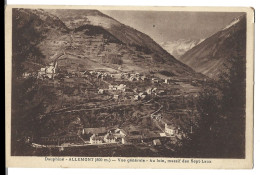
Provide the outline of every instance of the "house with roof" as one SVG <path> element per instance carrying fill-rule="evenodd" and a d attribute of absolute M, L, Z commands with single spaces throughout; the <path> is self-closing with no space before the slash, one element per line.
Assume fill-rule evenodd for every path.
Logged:
<path fill-rule="evenodd" d="M 165 133 L 171 135 L 179 134 L 178 133 L 178 128 L 177 128 L 173 125 L 171 125 L 165 124 Z"/>
<path fill-rule="evenodd" d="M 148 78 L 147 77 L 143 75 L 143 76 L 140 77 L 140 79 L 144 81 L 148 80 Z"/>
<path fill-rule="evenodd" d="M 114 94 L 113 99 L 118 100 L 119 99 L 119 95 L 118 94 Z"/>
<path fill-rule="evenodd" d="M 137 80 L 135 76 L 130 76 L 129 81 L 136 81 Z"/>
<path fill-rule="evenodd" d="M 105 90 L 104 92 L 104 89 L 99 89 L 98 92 L 98 94 L 104 94 Z"/>
<path fill-rule="evenodd" d="M 117 129 L 114 130 L 114 136 L 117 138 L 126 137 L 127 133 L 122 129 L 117 128 Z"/>
<path fill-rule="evenodd" d="M 152 94 L 152 88 L 148 88 L 146 91 L 147 94 L 150 95 Z"/>
<path fill-rule="evenodd" d="M 113 85 L 109 84 L 109 90 L 117 90 L 117 85 Z"/>
<path fill-rule="evenodd" d="M 37 78 L 42 79 L 43 79 L 46 73 L 45 69 L 46 71 L 46 68 L 42 68 L 38 71 Z"/>
<path fill-rule="evenodd" d="M 162 119 L 162 115 L 160 114 L 151 114 L 151 118 L 154 119 L 158 120 Z"/>
<path fill-rule="evenodd" d="M 97 72 L 93 71 L 88 72 L 92 75 L 93 75 Z"/>
<path fill-rule="evenodd" d="M 141 99 L 145 99 L 147 96 L 144 94 L 140 96 Z"/>
<path fill-rule="evenodd" d="M 110 132 L 111 133 L 107 133 L 104 137 L 104 141 L 107 143 L 116 143 L 116 139 L 114 135 Z"/>
<path fill-rule="evenodd" d="M 121 78 L 124 78 L 122 79 L 126 78 L 126 79 L 130 77 L 130 74 L 128 73 L 122 73 L 121 76 Z"/>
<path fill-rule="evenodd" d="M 87 71 L 83 70 L 82 70 L 80 71 L 79 72 L 81 76 L 88 74 L 87 73 Z"/>
<path fill-rule="evenodd" d="M 100 73 L 98 73 L 97 76 L 98 79 L 103 78 L 103 75 Z"/>
<path fill-rule="evenodd" d="M 90 133 L 86 133 L 88 134 L 81 135 L 81 137 L 84 141 L 84 143 L 86 143 L 90 142 L 90 137 L 94 134 Z"/>
<path fill-rule="evenodd" d="M 107 133 L 107 129 L 104 127 L 101 127 L 97 128 L 83 128 L 82 131 L 82 135 L 87 134 L 98 134 L 99 135 Z"/>
<path fill-rule="evenodd" d="M 120 90 L 124 92 L 126 88 L 126 85 L 122 84 L 121 84 L 117 86 L 117 90 Z"/>
<path fill-rule="evenodd" d="M 166 84 L 175 84 L 173 79 L 165 79 L 164 82 Z"/>
<path fill-rule="evenodd" d="M 126 144 L 126 140 L 123 136 L 123 138 L 121 138 L 121 142 L 122 144 Z"/>
<path fill-rule="evenodd" d="M 164 133 L 160 133 L 160 137 L 166 137 L 166 134 Z"/>
<path fill-rule="evenodd" d="M 134 100 L 139 100 L 140 98 L 140 96 L 138 95 L 134 95 Z"/>
<path fill-rule="evenodd" d="M 148 88 L 148 90 L 147 88 L 145 92 L 149 95 L 150 95 L 157 92 L 157 88 Z"/>
<path fill-rule="evenodd" d="M 108 88 L 110 89 L 108 90 L 113 90 L 113 88 L 114 86 L 110 84 L 109 84 Z"/>
<path fill-rule="evenodd" d="M 160 90 L 156 93 L 159 95 L 166 95 L 167 94 L 166 91 L 162 90 Z"/>
<path fill-rule="evenodd" d="M 48 78 L 53 78 L 56 73 L 57 68 L 58 64 L 56 60 L 55 62 L 50 63 L 50 65 L 46 67 L 45 71 Z"/>
<path fill-rule="evenodd" d="M 103 142 L 103 137 L 99 136 L 95 134 L 93 134 L 90 138 L 90 143 L 93 144 L 102 144 Z"/>
<path fill-rule="evenodd" d="M 41 78 L 41 79 L 45 77 L 52 78 L 54 78 L 55 74 L 56 76 L 58 63 L 57 61 L 50 63 L 49 66 L 47 66 L 39 69 L 41 70 L 38 71 L 37 78 Z"/>
<path fill-rule="evenodd" d="M 28 78 L 33 74 L 26 72 L 25 72 L 22 74 L 23 78 Z"/>
<path fill-rule="evenodd" d="M 159 80 L 156 78 L 152 78 L 152 83 L 159 83 Z"/>
<path fill-rule="evenodd" d="M 153 88 L 152 91 L 152 93 L 156 93 L 157 92 L 157 88 Z"/>
<path fill-rule="evenodd" d="M 138 95 L 141 97 L 142 95 L 146 95 L 145 94 L 144 92 L 140 92 Z"/>
<path fill-rule="evenodd" d="M 161 141 L 158 139 L 154 139 L 153 141 L 153 145 L 157 146 L 160 145 L 161 145 Z"/>

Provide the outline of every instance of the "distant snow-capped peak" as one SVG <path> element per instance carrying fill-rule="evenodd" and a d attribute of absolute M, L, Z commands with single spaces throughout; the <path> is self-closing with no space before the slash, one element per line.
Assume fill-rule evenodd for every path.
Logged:
<path fill-rule="evenodd" d="M 160 43 L 161 47 L 162 47 L 168 52 L 178 59 L 181 56 L 186 52 L 194 47 L 203 41 L 205 39 L 179 39 L 175 41 L 168 41 L 162 42 Z"/>

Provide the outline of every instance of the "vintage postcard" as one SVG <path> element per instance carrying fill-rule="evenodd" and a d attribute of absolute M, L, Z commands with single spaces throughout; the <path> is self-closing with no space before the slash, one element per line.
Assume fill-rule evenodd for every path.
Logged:
<path fill-rule="evenodd" d="M 5 61 L 6 155 L 7 167 L 69 167 L 92 168 L 167 168 L 248 169 L 253 168 L 253 107 L 254 9 L 247 7 L 142 7 L 74 6 L 14 6 L 5 7 L 6 22 L 5 27 Z"/>

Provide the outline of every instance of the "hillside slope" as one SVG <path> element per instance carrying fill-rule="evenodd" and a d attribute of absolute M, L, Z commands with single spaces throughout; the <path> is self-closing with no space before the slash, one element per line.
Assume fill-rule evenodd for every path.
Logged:
<path fill-rule="evenodd" d="M 216 33 L 188 51 L 180 58 L 181 61 L 191 67 L 196 71 L 204 74 L 212 78 L 218 78 L 222 69 L 223 69 L 225 64 L 227 64 L 227 60 L 235 55 L 239 55 L 245 58 L 246 54 L 246 16 L 240 16 L 232 21 L 232 22 L 220 31 Z"/>
<path fill-rule="evenodd" d="M 130 27 L 125 25 L 110 17 L 96 10 L 66 10 L 66 12 L 62 10 L 46 10 L 48 11 L 54 14 L 55 14 L 63 20 L 66 25 L 72 29 L 77 28 L 83 25 L 88 24 L 96 26 L 99 26 L 105 29 L 125 44 L 136 46 L 143 50 L 143 51 L 148 53 L 155 52 L 161 55 L 162 55 L 161 60 L 162 61 L 170 60 L 174 60 L 170 54 L 169 54 L 147 35 Z"/>
<path fill-rule="evenodd" d="M 156 64 L 171 66 L 174 71 L 174 74 L 184 75 L 185 76 L 194 74 L 194 72 L 191 68 L 180 62 L 170 54 L 166 51 L 158 44 L 154 41 L 147 35 L 130 27 L 125 25 L 110 17 L 96 10 L 66 10 L 66 12 L 63 10 L 45 10 L 58 16 L 71 30 L 73 30 L 86 25 L 98 26 L 105 30 L 129 49 L 135 52 L 139 52 L 140 54 L 139 62 L 142 62 L 144 56 L 146 61 L 152 62 L 153 63 L 152 67 L 156 67 Z"/>
<path fill-rule="evenodd" d="M 45 12 L 46 11 L 33 9 L 35 10 L 27 9 L 13 9 L 13 20 L 12 31 L 13 29 L 12 41 L 13 45 L 12 46 L 13 70 L 18 76 L 25 71 L 34 71 L 39 68 L 39 65 L 45 64 L 47 58 L 54 54 L 56 47 L 49 42 L 53 41 L 60 37 L 68 34 L 69 30 L 66 26 L 60 19 L 55 16 Z M 44 46 L 45 49 L 43 49 L 43 44 Z"/>

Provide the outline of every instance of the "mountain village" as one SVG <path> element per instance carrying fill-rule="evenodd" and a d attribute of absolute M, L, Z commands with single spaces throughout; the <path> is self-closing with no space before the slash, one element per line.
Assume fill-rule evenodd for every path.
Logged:
<path fill-rule="evenodd" d="M 188 146 L 192 138 L 199 129 L 201 110 L 198 104 L 201 96 L 206 90 L 217 91 L 218 86 L 214 78 L 219 76 L 226 62 L 223 56 L 230 57 L 231 53 L 227 46 L 234 42 L 238 48 L 244 48 L 245 43 L 245 18 L 242 16 L 226 28 L 207 38 L 199 40 L 180 41 L 173 43 L 176 48 L 174 52 L 178 53 L 177 59 L 146 34 L 122 23 L 97 10 L 85 10 L 67 9 L 67 11 L 51 9 L 13 9 L 13 31 L 12 76 L 12 130 L 12 154 L 16 155 L 59 156 L 116 156 L 131 157 L 152 156 L 163 157 L 176 156 L 183 145 Z M 163 43 L 165 48 L 170 47 L 172 43 Z M 241 37 L 241 42 L 235 42 L 237 36 Z M 246 53 L 242 49 L 241 54 Z M 214 109 L 219 107 L 215 104 Z"/>
<path fill-rule="evenodd" d="M 153 100 L 153 98 L 171 95 L 171 91 L 167 92 L 163 86 L 177 85 L 176 81 L 166 78 L 167 79 L 162 79 L 139 73 L 131 73 L 119 72 L 111 73 L 100 70 L 88 70 L 76 72 L 76 71 L 66 74 L 58 72 L 59 62 L 57 58 L 56 61 L 51 63 L 47 66 L 41 68 L 36 72 L 23 74 L 23 79 L 31 78 L 33 77 L 41 81 L 49 82 L 50 81 L 57 81 L 62 82 L 71 79 L 78 79 L 80 78 L 86 80 L 90 79 L 97 82 L 101 82 L 105 84 L 104 88 L 97 87 L 95 92 L 97 96 L 109 95 L 113 101 L 118 104 L 125 103 L 148 103 Z M 161 145 L 160 138 L 167 138 L 175 142 L 186 137 L 186 135 L 181 128 L 164 119 L 163 114 L 161 112 L 162 106 L 146 116 L 153 122 L 157 124 L 156 125 L 161 132 L 156 134 L 151 137 L 143 134 L 136 130 L 130 131 L 125 131 L 124 129 L 107 127 L 91 128 L 85 128 L 81 125 L 79 126 L 77 131 L 68 135 L 57 137 L 59 136 L 47 137 L 41 137 L 37 139 L 28 137 L 26 141 L 32 143 L 32 146 L 37 148 L 52 147 L 58 147 L 61 151 L 68 147 L 74 147 L 94 145 L 119 144 L 134 144 L 138 143 L 145 144 L 151 143 L 149 144 L 156 146 Z M 129 83 L 137 83 L 139 82 L 151 84 L 147 87 L 138 89 L 138 87 L 134 88 L 135 89 L 129 87 Z"/>

